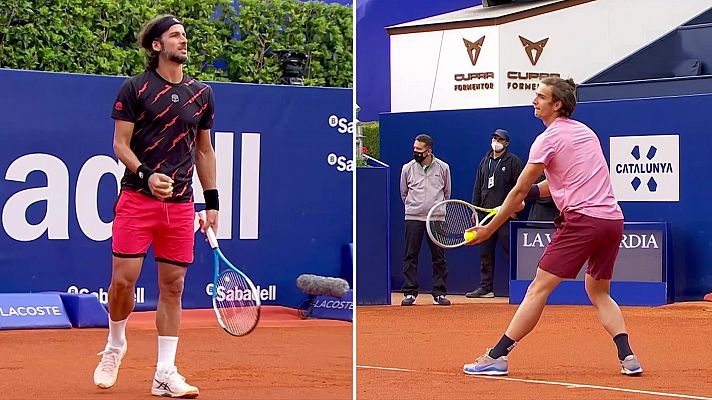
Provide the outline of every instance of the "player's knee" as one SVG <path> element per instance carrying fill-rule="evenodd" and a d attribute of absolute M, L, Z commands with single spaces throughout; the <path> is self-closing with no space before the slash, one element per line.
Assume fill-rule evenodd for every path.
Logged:
<path fill-rule="evenodd" d="M 586 291 L 589 298 L 593 306 L 597 308 L 601 302 L 609 297 L 608 293 L 596 289 L 586 284 Z"/>
<path fill-rule="evenodd" d="M 176 278 L 164 281 L 159 283 L 159 287 L 161 296 L 172 298 L 177 298 L 179 299 L 182 295 L 184 287 L 184 277 L 176 277 Z"/>
<path fill-rule="evenodd" d="M 114 276 L 111 283 L 111 289 L 114 293 L 118 293 L 133 292 L 135 285 L 136 281 L 124 276 Z"/>
<path fill-rule="evenodd" d="M 551 286 L 545 283 L 540 280 L 535 279 L 529 286 L 526 293 L 526 296 L 533 297 L 539 297 L 541 296 L 548 297 L 551 292 L 552 292 L 554 287 L 549 287 Z"/>

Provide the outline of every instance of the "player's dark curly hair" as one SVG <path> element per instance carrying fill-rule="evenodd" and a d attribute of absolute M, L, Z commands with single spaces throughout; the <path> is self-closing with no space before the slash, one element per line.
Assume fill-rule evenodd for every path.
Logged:
<path fill-rule="evenodd" d="M 562 102 L 562 106 L 559 112 L 560 115 L 566 117 L 570 117 L 573 113 L 575 109 L 577 100 L 576 95 L 576 85 L 573 79 L 571 78 L 565 80 L 558 77 L 550 77 L 541 80 L 541 83 L 552 87 L 552 94 L 553 102 L 560 101 Z"/>
<path fill-rule="evenodd" d="M 158 22 L 172 15 L 160 15 L 145 23 L 139 34 L 138 41 L 139 46 L 143 48 L 146 52 L 146 70 L 155 70 L 158 66 L 160 52 L 153 50 L 152 45 L 153 41 L 157 38 L 148 37 L 149 33 Z"/>

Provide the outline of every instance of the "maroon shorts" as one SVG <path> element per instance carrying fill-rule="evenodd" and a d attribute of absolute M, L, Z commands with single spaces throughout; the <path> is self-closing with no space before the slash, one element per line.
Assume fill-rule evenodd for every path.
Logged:
<path fill-rule="evenodd" d="M 588 266 L 585 272 L 594 278 L 610 280 L 613 274 L 613 269 L 623 234 L 623 220 L 609 220 L 592 217 L 575 212 L 565 212 L 555 220 L 556 230 L 539 263 L 539 268 L 562 278 L 575 279 L 584 264 L 588 259 Z"/>
<path fill-rule="evenodd" d="M 173 264 L 186 266 L 193 262 L 194 252 L 194 229 L 195 211 L 193 202 L 177 203 L 170 203 L 161 201 L 149 196 L 130 190 L 122 190 L 115 207 L 115 217 L 112 228 L 112 251 L 114 256 L 128 258 L 145 256 L 150 245 L 152 244 L 156 261 L 167 262 Z"/>

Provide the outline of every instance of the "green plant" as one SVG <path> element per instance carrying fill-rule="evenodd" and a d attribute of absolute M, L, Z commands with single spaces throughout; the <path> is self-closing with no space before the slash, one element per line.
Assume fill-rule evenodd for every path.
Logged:
<path fill-rule="evenodd" d="M 365 153 L 372 157 L 377 159 L 380 158 L 380 146 L 379 123 L 377 122 L 368 122 L 362 124 L 362 134 L 364 135 L 363 144 L 366 149 Z"/>
<path fill-rule="evenodd" d="M 237 23 L 240 40 L 232 43 L 233 47 L 229 54 L 230 76 L 232 80 L 259 83 L 276 83 L 280 76 L 280 68 L 278 60 L 272 53 L 282 50 L 293 50 L 303 52 L 309 56 L 304 84 L 317 86 L 352 87 L 353 78 L 352 63 L 353 57 L 351 8 L 343 6 L 318 2 L 300 2 L 296 0 L 242 0 L 237 18 Z"/>
<path fill-rule="evenodd" d="M 281 74 L 278 60 L 269 52 L 286 49 L 302 51 L 311 56 L 304 84 L 340 87 L 352 87 L 352 7 L 316 2 L 301 3 L 296 0 L 242 0 L 237 13 L 230 0 L 5 0 L 0 8 L 0 67 L 6 68 L 113 75 L 134 75 L 144 70 L 144 53 L 136 43 L 141 26 L 156 15 L 168 13 L 177 15 L 184 23 L 189 39 L 190 58 L 185 67 L 187 73 L 201 80 L 210 80 L 261 83 L 278 83 Z"/>

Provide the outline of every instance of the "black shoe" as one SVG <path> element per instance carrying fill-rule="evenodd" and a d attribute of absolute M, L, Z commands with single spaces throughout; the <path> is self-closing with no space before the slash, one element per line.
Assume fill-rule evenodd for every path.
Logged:
<path fill-rule="evenodd" d="M 470 292 L 468 292 L 464 295 L 468 298 L 491 298 L 495 297 L 494 293 L 485 289 L 481 287 L 480 287 L 475 290 Z"/>
<path fill-rule="evenodd" d="M 433 304 L 436 305 L 447 306 L 451 305 L 451 303 L 449 299 L 444 295 L 440 295 L 433 298 Z"/>
<path fill-rule="evenodd" d="M 402 300 L 401 305 L 402 306 L 411 306 L 415 304 L 416 300 L 416 296 L 412 295 L 406 295 L 404 299 Z"/>

